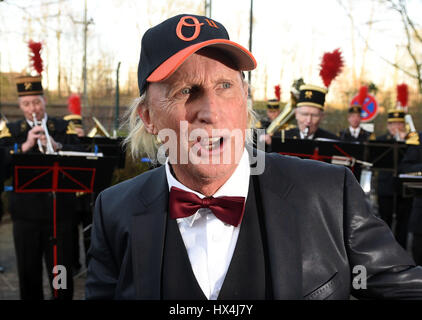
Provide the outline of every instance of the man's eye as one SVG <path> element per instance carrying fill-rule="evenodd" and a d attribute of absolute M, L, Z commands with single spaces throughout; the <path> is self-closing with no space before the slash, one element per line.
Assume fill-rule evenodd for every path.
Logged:
<path fill-rule="evenodd" d="M 222 82 L 222 87 L 225 89 L 231 88 L 232 84 L 231 86 L 231 83 L 225 82 L 223 84 Z"/>
<path fill-rule="evenodd" d="M 192 93 L 191 92 L 191 88 L 185 88 L 181 90 L 181 93 L 185 95 L 188 94 Z"/>

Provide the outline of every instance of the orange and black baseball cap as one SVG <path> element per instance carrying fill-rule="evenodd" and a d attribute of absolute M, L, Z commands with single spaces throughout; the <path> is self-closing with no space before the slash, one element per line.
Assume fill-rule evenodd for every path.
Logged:
<path fill-rule="evenodd" d="M 212 47 L 217 48 L 229 56 L 236 65 L 240 71 L 248 71 L 256 68 L 256 61 L 252 54 L 246 49 L 237 43 L 230 41 L 228 33 L 222 24 L 210 18 L 203 16 L 188 14 L 181 14 L 168 19 L 161 23 L 147 30 L 142 38 L 140 59 L 138 67 L 138 85 L 141 95 L 145 92 L 146 88 L 147 82 L 158 82 L 164 80 L 174 73 L 181 64 L 190 56 L 199 50 L 205 47 Z"/>

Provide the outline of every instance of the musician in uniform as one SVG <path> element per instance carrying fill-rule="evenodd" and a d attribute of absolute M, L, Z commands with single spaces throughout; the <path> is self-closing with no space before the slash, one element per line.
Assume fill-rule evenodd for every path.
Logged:
<path fill-rule="evenodd" d="M 413 198 L 411 213 L 408 226 L 409 230 L 408 231 L 412 233 L 413 237 L 412 242 L 412 254 L 415 261 L 418 265 L 422 265 L 422 196 L 419 194 Z M 412 145 L 408 147 L 399 167 L 399 172 L 404 173 L 408 173 L 420 175 L 422 171 L 422 145 Z M 422 134 L 419 132 L 419 141 L 422 142 Z"/>
<path fill-rule="evenodd" d="M 324 111 L 325 97 L 327 89 L 318 86 L 305 84 L 300 87 L 300 92 L 295 111 L 295 115 L 297 122 L 297 128 L 295 128 L 285 131 L 285 138 L 296 139 L 314 139 L 321 138 L 338 140 L 338 138 L 335 134 L 323 129 L 319 128 L 320 123 L 324 116 Z"/>
<path fill-rule="evenodd" d="M 340 139 L 344 141 L 357 142 L 361 142 L 369 140 L 371 133 L 367 131 L 360 127 L 361 119 L 361 114 L 362 108 L 358 105 L 351 105 L 348 110 L 348 115 L 347 119 L 349 124 L 349 127 L 343 130 L 339 133 Z"/>
<path fill-rule="evenodd" d="M 53 244 L 57 243 L 57 264 L 66 267 L 66 289 L 59 289 L 57 299 L 71 299 L 73 295 L 71 229 L 73 221 L 73 211 L 74 195 L 60 193 L 56 194 L 57 208 L 57 239 L 53 239 L 53 195 L 49 193 L 16 193 L 12 192 L 9 201 L 10 211 L 13 223 L 13 233 L 16 255 L 21 299 L 39 300 L 44 298 L 42 275 L 42 259 L 45 259 L 50 286 L 52 290 L 53 270 L 54 261 Z M 40 76 L 26 76 L 17 78 L 18 104 L 25 118 L 7 124 L 1 135 L 0 146 L 5 146 L 9 154 L 17 153 L 28 154 L 44 153 L 49 144 L 55 153 L 60 150 L 78 150 L 74 147 L 78 142 L 77 136 L 65 120 L 48 116 L 46 112 L 46 100 L 43 94 L 42 80 Z M 47 134 L 51 143 L 48 142 Z"/>
<path fill-rule="evenodd" d="M 258 129 L 264 129 L 266 130 L 270 125 L 277 117 L 280 113 L 281 112 L 280 107 L 280 101 L 276 99 L 271 99 L 267 101 L 266 108 L 266 117 L 263 118 L 257 122 L 256 127 Z M 265 139 L 265 148 L 267 152 L 271 152 L 271 138 L 272 137 L 267 134 L 259 136 L 261 139 Z M 278 130 L 275 134 L 277 134 Z"/>
<path fill-rule="evenodd" d="M 398 242 L 405 248 L 407 243 L 408 224 L 411 208 L 411 198 L 405 198 L 401 196 L 397 189 L 397 184 L 393 173 L 388 171 L 379 171 L 377 181 L 377 191 L 378 211 L 379 215 L 391 228 L 393 223 L 394 199 L 394 194 L 397 193 L 397 210 L 395 234 Z M 375 141 L 392 143 L 395 142 L 405 142 L 407 134 L 404 117 L 405 117 L 405 112 L 401 109 L 393 109 L 388 112 L 387 127 L 388 132 L 383 135 L 377 137 Z"/>
<path fill-rule="evenodd" d="M 257 122 L 256 127 L 256 128 L 263 129 L 267 129 L 268 127 L 271 123 L 280 113 L 280 101 L 276 99 L 271 99 L 267 101 L 266 108 L 266 117 L 263 118 Z"/>

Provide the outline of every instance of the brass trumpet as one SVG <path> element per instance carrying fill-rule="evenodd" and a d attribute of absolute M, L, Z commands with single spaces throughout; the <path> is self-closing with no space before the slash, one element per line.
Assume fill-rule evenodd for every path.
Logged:
<path fill-rule="evenodd" d="M 42 127 L 46 136 L 47 141 L 46 150 L 44 150 L 44 148 L 40 140 L 38 138 L 37 140 L 38 148 L 41 153 L 50 154 L 55 154 L 54 149 L 52 145 L 48 130 L 46 123 L 43 118 L 41 121 L 39 121 L 37 120 L 36 115 L 37 114 L 33 113 L 33 119 L 34 125 Z"/>

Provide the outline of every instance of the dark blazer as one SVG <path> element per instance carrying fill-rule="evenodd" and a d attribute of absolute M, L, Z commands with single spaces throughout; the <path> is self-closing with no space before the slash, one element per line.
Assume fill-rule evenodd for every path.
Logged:
<path fill-rule="evenodd" d="M 362 128 L 360 129 L 358 137 L 356 138 L 353 136 L 352 135 L 350 131 L 350 128 L 343 129 L 345 130 L 340 131 L 339 136 L 341 140 L 345 141 L 349 141 L 353 142 L 356 141 L 361 142 L 369 140 L 371 133 L 367 131 Z"/>
<path fill-rule="evenodd" d="M 396 242 L 387 225 L 371 213 L 365 200 L 363 192 L 350 170 L 342 166 L 274 154 L 265 154 L 265 172 L 257 177 L 263 208 L 263 217 L 274 299 L 348 299 L 351 293 L 357 297 L 388 298 L 422 298 L 422 268 L 414 266 L 413 260 Z M 168 213 L 168 188 L 164 165 L 102 191 L 97 199 L 94 216 L 91 247 L 88 254 L 89 263 L 86 284 L 86 299 L 160 299 L 162 287 L 162 259 L 166 234 L 166 224 Z M 352 271 L 355 266 L 365 266 L 367 273 L 367 289 L 356 290 L 352 288 Z"/>
<path fill-rule="evenodd" d="M 339 140 L 339 137 L 332 133 L 326 130 L 319 128 L 318 128 L 316 132 L 314 134 L 313 139 L 320 138 L 330 139 L 335 140 Z M 285 131 L 285 138 L 292 139 L 301 139 L 300 134 L 300 132 L 298 128 L 292 128 L 292 129 Z"/>

